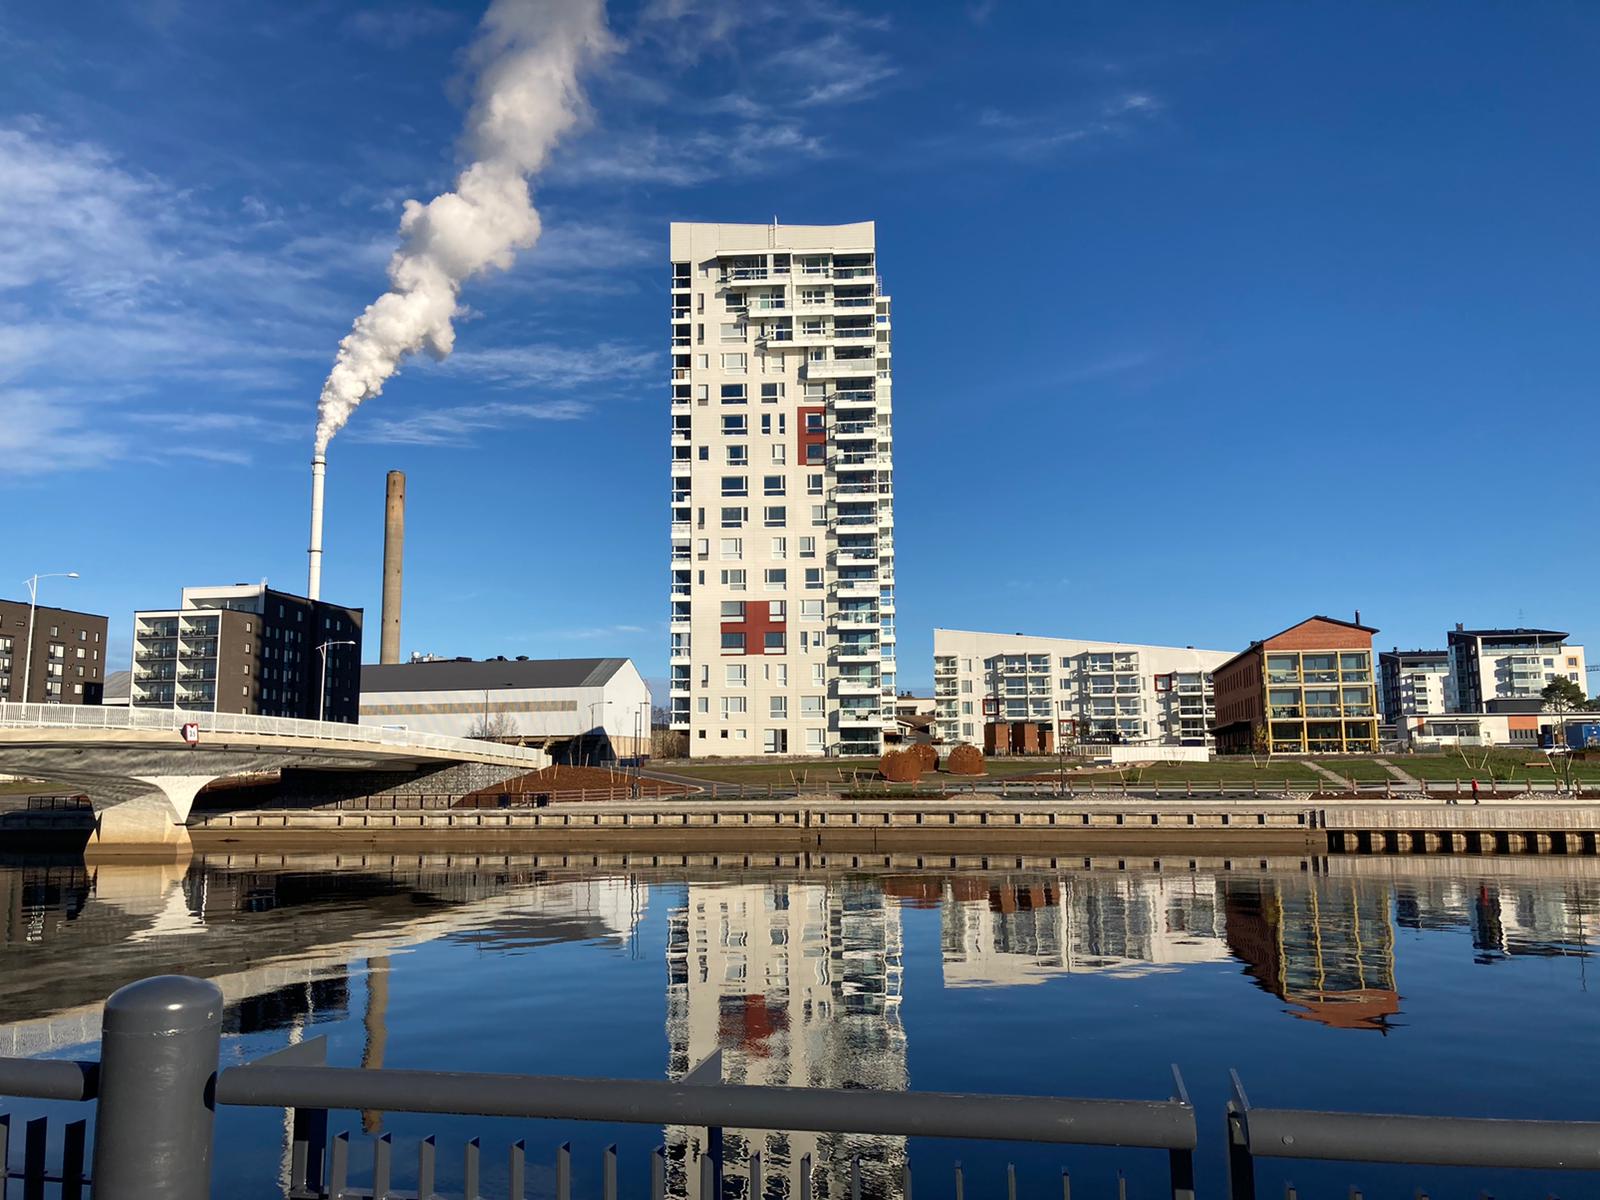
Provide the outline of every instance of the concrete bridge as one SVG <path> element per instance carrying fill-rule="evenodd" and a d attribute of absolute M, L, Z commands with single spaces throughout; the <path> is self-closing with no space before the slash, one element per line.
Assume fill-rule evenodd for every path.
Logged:
<path fill-rule="evenodd" d="M 0 773 L 47 781 L 86 793 L 97 814 L 87 853 L 168 851 L 181 853 L 190 843 L 186 826 L 196 794 L 206 785 L 221 778 L 294 768 L 424 775 L 469 763 L 500 769 L 500 779 L 549 766 L 544 750 L 373 726 L 173 709 L 0 703 Z M 184 725 L 198 726 L 198 740 L 191 746 L 182 734 Z"/>

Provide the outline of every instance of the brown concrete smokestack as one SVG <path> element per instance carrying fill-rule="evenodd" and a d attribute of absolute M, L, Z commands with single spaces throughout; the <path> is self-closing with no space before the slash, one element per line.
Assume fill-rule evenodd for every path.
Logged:
<path fill-rule="evenodd" d="M 405 491 L 405 474 L 399 471 L 390 471 L 387 476 L 380 640 L 380 664 L 394 664 L 400 662 L 400 639 L 402 594 Z"/>

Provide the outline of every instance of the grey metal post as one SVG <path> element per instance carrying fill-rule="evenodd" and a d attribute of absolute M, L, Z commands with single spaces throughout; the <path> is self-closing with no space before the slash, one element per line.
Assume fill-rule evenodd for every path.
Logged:
<path fill-rule="evenodd" d="M 113 994 L 104 1006 L 100 1074 L 92 1174 L 96 1200 L 208 1200 L 211 1184 L 214 1086 L 219 1060 L 223 996 L 215 983 L 184 976 L 159 976 L 125 986 Z"/>

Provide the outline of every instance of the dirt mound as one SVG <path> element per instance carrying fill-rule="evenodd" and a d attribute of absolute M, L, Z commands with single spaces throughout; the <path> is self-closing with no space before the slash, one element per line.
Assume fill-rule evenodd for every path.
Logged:
<path fill-rule="evenodd" d="M 985 764 L 982 752 L 972 745 L 962 744 L 953 748 L 946 757 L 946 769 L 948 773 L 956 775 L 978 776 L 984 774 Z"/>
<path fill-rule="evenodd" d="M 883 778 L 891 782 L 915 782 L 921 775 L 923 768 L 919 757 L 913 753 L 895 750 L 884 754 L 880 760 L 879 769 Z"/>

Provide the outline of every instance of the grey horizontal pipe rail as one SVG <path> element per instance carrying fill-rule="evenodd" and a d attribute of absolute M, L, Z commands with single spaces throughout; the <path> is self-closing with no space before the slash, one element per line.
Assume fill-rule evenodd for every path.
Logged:
<path fill-rule="evenodd" d="M 694 1084 L 653 1080 L 613 1080 L 398 1070 L 252 1065 L 224 1070 L 217 1083 L 216 1101 L 227 1105 L 393 1111 L 711 1127 L 727 1127 L 1117 1146 L 1188 1151 L 1198 1144 L 1192 1107 L 1175 1101 L 1159 1102 Z"/>
<path fill-rule="evenodd" d="M 1600 1170 L 1600 1123 L 1366 1114 L 1251 1108 L 1244 1115 L 1248 1152 L 1259 1157 L 1422 1165 L 1561 1170 Z"/>
<path fill-rule="evenodd" d="M 98 1091 L 99 1063 L 91 1061 L 51 1060 L 0 1057 L 0 1095 L 63 1101 L 84 1101 L 96 1098 Z"/>

